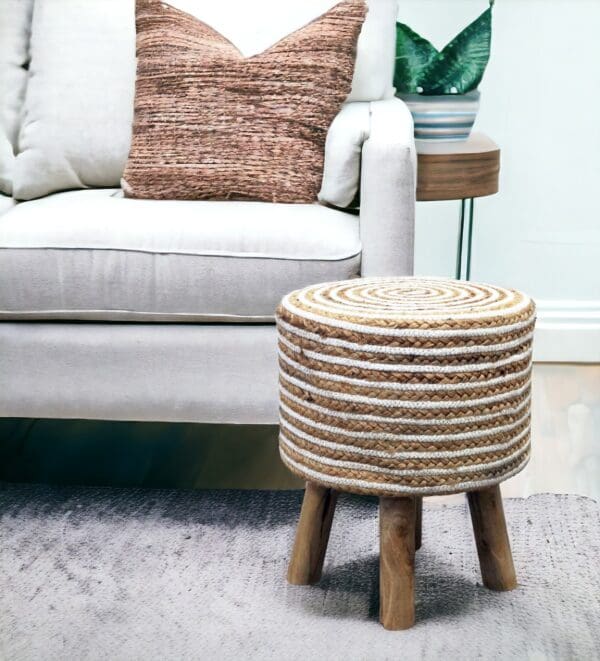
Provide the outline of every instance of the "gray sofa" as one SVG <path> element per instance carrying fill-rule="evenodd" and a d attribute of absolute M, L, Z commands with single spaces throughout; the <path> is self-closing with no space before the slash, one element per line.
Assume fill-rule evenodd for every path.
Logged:
<path fill-rule="evenodd" d="M 31 9 L 16 16 L 27 3 L 11 0 L 0 10 L 0 31 L 18 23 L 12 56 L 0 63 L 0 69 L 21 68 L 0 78 L 23 108 L 10 119 L 17 127 L 4 124 L 5 160 L 0 165 L 5 190 L 28 200 L 0 196 L 0 416 L 225 423 L 277 423 L 277 357 L 273 314 L 278 301 L 287 291 L 316 282 L 362 276 L 411 274 L 413 266 L 415 159 L 411 114 L 389 90 L 370 99 L 353 93 L 330 128 L 327 142 L 323 185 L 318 204 L 291 205 L 244 202 L 153 201 L 124 199 L 118 187 L 118 175 L 97 175 L 104 152 L 80 165 L 96 136 L 65 149 L 72 135 L 55 139 L 58 131 L 76 131 L 67 114 L 94 95 L 84 87 L 94 84 L 94 71 L 81 80 L 81 90 L 65 85 L 58 101 L 44 92 L 43 81 L 50 67 L 39 60 L 52 44 L 38 43 L 52 32 L 52 22 L 68 21 L 68 6 L 79 11 L 78 26 L 101 0 L 70 1 L 36 0 L 31 24 Z M 381 66 L 391 85 L 392 51 L 383 63 L 380 56 L 361 59 L 361 75 L 371 81 Z M 101 38 L 114 51 L 132 52 L 133 24 Z M 97 110 L 109 114 L 119 100 L 103 81 L 106 104 Z M 373 16 L 391 9 L 395 0 L 370 0 Z M 124 86 L 132 103 L 134 62 L 130 62 Z M 120 118 L 109 116 L 98 123 L 114 132 Z M 67 103 L 70 94 L 77 101 L 61 115 L 55 105 Z M 360 188 L 360 211 L 348 208 Z M 116 75 L 112 68 L 102 69 L 96 77 Z M 358 56 L 368 54 L 370 41 L 364 42 Z M 385 27 L 389 38 L 393 23 Z M 114 161 L 122 168 L 122 156 Z"/>

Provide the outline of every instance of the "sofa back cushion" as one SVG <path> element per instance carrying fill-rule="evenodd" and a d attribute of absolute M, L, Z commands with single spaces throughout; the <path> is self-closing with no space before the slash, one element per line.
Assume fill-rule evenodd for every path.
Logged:
<path fill-rule="evenodd" d="M 226 38 L 204 22 L 159 0 L 137 0 L 137 74 L 132 145 L 122 184 L 126 197 L 157 199 L 241 199 L 291 203 L 314 202 L 321 184 L 326 132 L 350 91 L 358 38 L 366 12 L 365 0 L 343 0 L 318 18 L 259 53 L 246 57 Z"/>
<path fill-rule="evenodd" d="M 59 190 L 90 187 L 117 186 L 126 161 L 130 142 L 135 74 L 134 5 L 133 0 L 36 0 L 33 14 L 30 45 L 31 57 L 26 98 L 19 140 L 19 148 L 13 174 L 13 195 L 18 199 L 31 199 Z"/>
<path fill-rule="evenodd" d="M 58 190 L 119 185 L 130 147 L 135 77 L 135 21 L 134 0 L 36 0 L 31 30 L 31 58 L 26 99 L 13 175 L 13 194 L 18 199 L 32 199 Z M 302 26 L 336 4 L 335 0 L 220 0 L 216 2 L 201 0 L 172 0 L 171 4 L 189 12 L 240 44 L 243 53 L 259 52 L 292 30 Z M 348 100 L 376 100 L 392 96 L 397 0 L 367 0 L 369 11 L 356 47 L 358 51 L 352 88 Z"/>
<path fill-rule="evenodd" d="M 12 191 L 12 172 L 14 164 L 23 101 L 25 93 L 27 74 L 26 68 L 29 58 L 29 35 L 33 0 L 1 0 L 0 5 L 0 191 L 10 195 Z"/>

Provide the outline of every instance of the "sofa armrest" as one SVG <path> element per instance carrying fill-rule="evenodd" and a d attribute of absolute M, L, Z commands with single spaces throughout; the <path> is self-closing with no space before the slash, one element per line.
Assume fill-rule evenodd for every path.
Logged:
<path fill-rule="evenodd" d="M 345 104 L 332 123 L 327 136 L 322 187 L 318 197 L 321 202 L 342 208 L 348 207 L 355 199 L 360 184 L 360 230 L 363 249 L 361 271 L 363 276 L 389 275 L 407 275 L 413 273 L 416 170 L 416 153 L 414 144 L 412 115 L 404 103 L 398 98 L 372 102 L 354 102 Z"/>
<path fill-rule="evenodd" d="M 365 140 L 362 150 L 360 222 L 362 249 L 362 261 L 361 274 L 366 277 L 379 276 L 412 275 L 414 267 L 414 234 L 416 194 L 416 170 L 417 166 L 412 117 L 407 107 L 399 98 L 370 102 L 370 124 L 369 137 Z"/>
<path fill-rule="evenodd" d="M 370 102 L 351 102 L 343 105 L 340 111 L 333 121 L 329 129 L 326 141 L 322 187 L 319 193 L 319 201 L 341 208 L 345 208 L 351 205 L 356 199 L 359 187 L 361 154 L 364 142 L 369 137 L 370 125 Z"/>

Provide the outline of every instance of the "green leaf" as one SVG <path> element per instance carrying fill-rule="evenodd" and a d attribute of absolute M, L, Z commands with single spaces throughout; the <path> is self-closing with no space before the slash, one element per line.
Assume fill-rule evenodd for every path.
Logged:
<path fill-rule="evenodd" d="M 419 77 L 419 84 L 423 89 L 423 93 L 428 95 L 457 93 L 464 94 L 477 88 L 482 78 L 489 60 L 490 52 L 492 24 L 492 3 L 489 8 L 452 40 L 426 68 Z"/>
<path fill-rule="evenodd" d="M 437 49 L 428 41 L 419 35 L 406 25 L 398 22 L 396 26 L 396 54 L 394 80 L 394 84 L 398 93 L 408 94 L 417 92 L 423 72 L 438 54 Z"/>

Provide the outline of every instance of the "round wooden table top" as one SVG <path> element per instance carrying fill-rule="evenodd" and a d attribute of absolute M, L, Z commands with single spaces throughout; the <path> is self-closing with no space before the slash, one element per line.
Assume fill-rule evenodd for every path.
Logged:
<path fill-rule="evenodd" d="M 468 140 L 459 142 L 438 142 L 416 141 L 418 162 L 417 201 L 423 201 L 466 199 L 496 194 L 499 188 L 500 148 L 484 133 L 472 133 Z"/>

